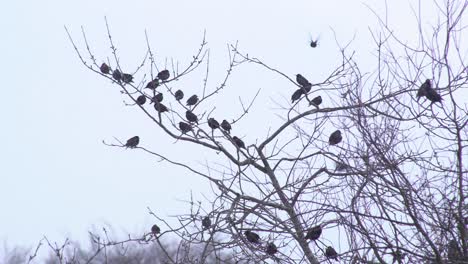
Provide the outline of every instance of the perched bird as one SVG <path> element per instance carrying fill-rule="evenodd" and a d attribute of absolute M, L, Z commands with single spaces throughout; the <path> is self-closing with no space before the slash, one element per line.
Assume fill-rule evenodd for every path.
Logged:
<path fill-rule="evenodd" d="M 211 227 L 211 221 L 209 217 L 207 216 L 205 217 L 204 217 L 202 221 L 202 225 L 204 229 L 207 229 Z"/>
<path fill-rule="evenodd" d="M 122 77 L 122 81 L 125 83 L 132 83 L 133 81 L 133 77 L 132 75 L 127 73 L 123 73 Z"/>
<path fill-rule="evenodd" d="M 106 63 L 102 63 L 102 66 L 101 64 L 100 69 L 101 73 L 105 74 L 109 74 L 110 72 L 110 68 Z"/>
<path fill-rule="evenodd" d="M 322 97 L 320 96 L 316 96 L 318 97 L 313 98 L 310 103 L 310 105 L 313 105 L 317 107 L 318 109 L 318 107 L 322 102 Z"/>
<path fill-rule="evenodd" d="M 245 235 L 248 241 L 252 243 L 258 243 L 260 242 L 260 238 L 258 234 L 255 233 L 248 230 L 244 232 Z"/>
<path fill-rule="evenodd" d="M 417 95 L 417 101 L 419 101 L 419 98 L 423 96 L 426 96 L 428 90 L 431 89 L 432 89 L 431 81 L 430 79 L 426 79 L 426 81 L 422 84 L 418 90 Z"/>
<path fill-rule="evenodd" d="M 220 127 L 220 125 L 217 120 L 216 120 L 213 118 L 209 118 L 208 121 L 208 125 L 211 129 L 215 130 L 213 129 L 216 129 Z"/>
<path fill-rule="evenodd" d="M 141 95 L 136 99 L 136 103 L 139 105 L 141 105 L 145 104 L 146 100 L 146 96 L 145 95 Z"/>
<path fill-rule="evenodd" d="M 427 90 L 426 97 L 429 100 L 433 103 L 440 102 L 442 101 L 442 97 L 438 94 L 436 90 L 432 88 L 431 88 Z"/>
<path fill-rule="evenodd" d="M 120 81 L 122 79 L 122 75 L 120 71 L 117 69 L 113 71 L 112 76 L 116 81 Z"/>
<path fill-rule="evenodd" d="M 145 88 L 148 88 L 153 90 L 157 88 L 159 85 L 159 80 L 157 79 L 155 79 L 149 82 L 148 83 Z"/>
<path fill-rule="evenodd" d="M 333 247 L 329 246 L 326 248 L 325 255 L 326 257 L 332 259 L 337 259 L 338 255 L 338 254 Z"/>
<path fill-rule="evenodd" d="M 235 136 L 234 135 L 233 140 L 235 144 L 238 148 L 242 148 L 246 149 L 245 144 L 242 140 Z"/>
<path fill-rule="evenodd" d="M 169 111 L 168 110 L 168 109 L 164 104 L 157 102 L 155 102 L 154 106 L 155 110 L 161 113 Z"/>
<path fill-rule="evenodd" d="M 198 96 L 196 95 L 192 95 L 192 96 L 188 98 L 187 103 L 186 101 L 187 106 L 191 106 L 196 104 L 198 101 Z"/>
<path fill-rule="evenodd" d="M 292 103 L 293 103 L 298 100 L 300 99 L 300 98 L 304 93 L 303 89 L 302 88 L 297 90 L 292 94 L 291 99 Z"/>
<path fill-rule="evenodd" d="M 342 137 L 341 132 L 340 130 L 337 130 L 331 134 L 329 138 L 329 144 L 331 145 L 335 145 L 341 142 L 342 141 Z"/>
<path fill-rule="evenodd" d="M 297 83 L 304 87 L 304 86 L 308 86 L 310 83 L 307 79 L 300 74 L 298 74 L 297 73 L 296 78 Z"/>
<path fill-rule="evenodd" d="M 228 133 L 230 133 L 230 131 L 232 128 L 230 124 L 227 120 L 223 120 L 221 124 L 221 128 L 227 132 Z"/>
<path fill-rule="evenodd" d="M 310 83 L 306 85 L 301 88 L 303 90 L 304 94 L 306 94 L 311 91 L 312 85 L 311 83 Z"/>
<path fill-rule="evenodd" d="M 155 223 L 151 228 L 151 233 L 156 236 L 156 235 L 160 233 L 160 229 Z"/>
<path fill-rule="evenodd" d="M 319 238 L 322 232 L 322 229 L 320 225 L 318 225 L 308 230 L 307 235 L 306 233 L 305 239 L 316 240 Z"/>
<path fill-rule="evenodd" d="M 175 99 L 178 101 L 180 101 L 182 98 L 183 100 L 184 94 L 182 90 L 177 90 L 174 95 Z"/>
<path fill-rule="evenodd" d="M 310 43 L 310 47 L 315 48 L 316 48 L 318 44 L 318 40 L 311 40 Z"/>
<path fill-rule="evenodd" d="M 189 110 L 187 110 L 186 113 L 186 117 L 189 122 L 196 123 L 198 124 L 198 118 L 194 113 Z"/>
<path fill-rule="evenodd" d="M 192 129 L 191 125 L 184 122 L 179 122 L 179 128 L 183 134 L 188 133 L 186 132 L 192 131 Z"/>
<path fill-rule="evenodd" d="M 162 93 L 158 93 L 154 95 L 152 99 L 152 102 L 155 103 L 161 103 L 163 100 L 163 95 Z"/>
<path fill-rule="evenodd" d="M 128 148 L 135 148 L 139 143 L 139 136 L 135 136 L 127 140 L 126 144 L 124 145 Z"/>
<path fill-rule="evenodd" d="M 278 252 L 277 247 L 274 243 L 270 242 L 270 244 L 269 242 L 266 248 L 266 253 L 270 255 L 273 255 L 277 253 Z"/>
<path fill-rule="evenodd" d="M 163 81 L 167 80 L 168 78 L 169 80 L 170 75 L 169 71 L 167 70 L 168 69 L 164 70 L 160 72 L 157 74 L 157 78 L 158 78 Z"/>

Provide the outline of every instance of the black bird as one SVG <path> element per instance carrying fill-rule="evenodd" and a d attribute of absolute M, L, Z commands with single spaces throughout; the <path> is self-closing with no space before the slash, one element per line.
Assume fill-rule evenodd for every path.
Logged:
<path fill-rule="evenodd" d="M 151 233 L 156 236 L 156 235 L 160 233 L 160 229 L 155 223 L 151 228 Z"/>
<path fill-rule="evenodd" d="M 188 133 L 186 132 L 192 131 L 192 127 L 190 126 L 191 125 L 184 122 L 179 122 L 179 128 L 183 134 Z"/>
<path fill-rule="evenodd" d="M 419 101 L 419 98 L 427 95 L 427 91 L 431 89 L 432 89 L 431 81 L 430 79 L 426 79 L 426 81 L 422 84 L 418 90 L 417 95 L 417 101 Z"/>
<path fill-rule="evenodd" d="M 139 143 L 139 136 L 135 136 L 127 140 L 126 144 L 124 145 L 128 148 L 135 148 Z"/>
<path fill-rule="evenodd" d="M 297 84 L 298 83 L 302 86 L 304 87 L 309 85 L 310 83 L 307 79 L 300 74 L 297 74 L 296 77 Z"/>
<path fill-rule="evenodd" d="M 320 225 L 314 227 L 309 230 L 308 231 L 305 237 L 305 239 L 316 240 L 319 238 L 322 232 L 322 229 Z"/>
<path fill-rule="evenodd" d="M 259 235 L 255 233 L 248 230 L 244 232 L 244 233 L 246 237 L 249 242 L 258 244 L 260 240 L 260 239 Z"/>
<path fill-rule="evenodd" d="M 132 75 L 127 73 L 123 73 L 122 77 L 122 81 L 125 83 L 132 83 L 133 81 L 133 77 Z"/>
<path fill-rule="evenodd" d="M 232 128 L 230 124 L 227 120 L 223 120 L 221 124 L 221 128 L 227 132 L 228 133 L 230 133 L 230 131 Z"/>
<path fill-rule="evenodd" d="M 163 104 L 158 102 L 157 101 L 154 105 L 155 110 L 161 113 L 169 111 L 168 110 L 168 108 Z"/>
<path fill-rule="evenodd" d="M 332 259 L 337 259 L 338 255 L 338 254 L 334 248 L 330 246 L 329 245 L 326 249 L 325 254 L 326 257 Z"/>
<path fill-rule="evenodd" d="M 198 124 L 198 118 L 194 113 L 189 110 L 187 110 L 186 113 L 186 117 L 189 122 L 196 123 Z"/>
<path fill-rule="evenodd" d="M 190 106 L 195 105 L 198 101 L 198 96 L 196 95 L 191 95 L 193 96 L 189 97 L 186 104 L 188 105 L 186 106 Z"/>
<path fill-rule="evenodd" d="M 321 96 L 316 96 L 318 97 L 313 98 L 310 103 L 310 105 L 313 105 L 317 107 L 318 109 L 318 106 L 322 103 L 322 99 Z"/>
<path fill-rule="evenodd" d="M 305 94 L 311 91 L 312 84 L 308 83 L 308 84 L 302 87 L 301 89 L 303 90 L 304 94 Z"/>
<path fill-rule="evenodd" d="M 102 63 L 102 66 L 101 64 L 100 69 L 101 73 L 105 74 L 109 74 L 110 72 L 110 68 L 106 63 Z"/>
<path fill-rule="evenodd" d="M 235 144 L 238 148 L 242 148 L 246 149 L 245 144 L 242 140 L 235 136 L 234 135 L 233 140 Z"/>
<path fill-rule="evenodd" d="M 174 95 L 175 99 L 178 101 L 180 101 L 182 98 L 183 100 L 184 94 L 182 90 L 177 90 Z"/>
<path fill-rule="evenodd" d="M 208 124 L 210 128 L 214 130 L 215 129 L 219 128 L 220 127 L 220 123 L 219 125 L 218 121 L 213 118 L 209 118 L 208 120 Z"/>
<path fill-rule="evenodd" d="M 310 43 L 310 47 L 315 48 L 316 48 L 318 44 L 318 40 L 311 40 Z"/>
<path fill-rule="evenodd" d="M 211 221 L 209 217 L 207 216 L 205 217 L 204 217 L 202 221 L 202 225 L 204 229 L 207 229 L 211 227 Z"/>
<path fill-rule="evenodd" d="M 158 78 L 163 81 L 167 80 L 168 78 L 169 80 L 170 75 L 169 71 L 167 70 L 168 69 L 164 70 L 160 72 L 157 74 L 157 78 Z"/>
<path fill-rule="evenodd" d="M 122 79 L 122 75 L 121 73 L 117 68 L 115 71 L 114 69 L 112 76 L 116 81 L 120 81 Z"/>
<path fill-rule="evenodd" d="M 157 79 L 155 79 L 149 82 L 148 83 L 145 88 L 148 88 L 153 90 L 157 88 L 159 85 L 159 80 Z"/>
<path fill-rule="evenodd" d="M 442 101 L 442 97 L 437 93 L 435 89 L 431 88 L 427 90 L 426 97 L 429 100 L 433 103 L 440 102 Z"/>
<path fill-rule="evenodd" d="M 291 99 L 292 103 L 293 103 L 298 100 L 299 100 L 302 95 L 304 94 L 304 90 L 302 88 L 297 90 L 292 94 Z"/>
<path fill-rule="evenodd" d="M 270 255 L 273 255 L 277 253 L 278 251 L 276 245 L 274 243 L 270 242 L 270 244 L 269 242 L 266 249 L 266 253 Z"/>
<path fill-rule="evenodd" d="M 136 99 L 136 103 L 139 105 L 141 105 L 145 104 L 146 100 L 146 96 L 145 95 L 141 95 Z"/>
<path fill-rule="evenodd" d="M 161 93 L 157 93 L 157 94 L 153 96 L 152 101 L 154 103 L 161 103 L 163 100 L 163 94 Z"/>
<path fill-rule="evenodd" d="M 331 145 L 335 145 L 341 142 L 342 141 L 342 137 L 341 132 L 340 130 L 337 130 L 331 134 L 329 138 L 329 144 Z"/>

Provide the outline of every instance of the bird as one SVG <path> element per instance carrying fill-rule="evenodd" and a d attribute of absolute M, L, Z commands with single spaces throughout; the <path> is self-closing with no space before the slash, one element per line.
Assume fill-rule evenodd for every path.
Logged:
<path fill-rule="evenodd" d="M 126 145 L 125 143 L 125 147 L 130 148 L 135 148 L 139 143 L 139 136 L 135 136 L 127 140 Z"/>
<path fill-rule="evenodd" d="M 186 113 L 186 117 L 189 122 L 196 123 L 198 124 L 198 118 L 194 113 L 189 110 L 187 110 Z"/>
<path fill-rule="evenodd" d="M 207 216 L 205 216 L 202 221 L 202 225 L 204 229 L 207 229 L 211 227 L 211 221 L 209 217 Z"/>
<path fill-rule="evenodd" d="M 141 105 L 145 104 L 146 100 L 146 96 L 145 95 L 141 95 L 136 99 L 136 103 L 139 105 Z"/>
<path fill-rule="evenodd" d="M 442 97 L 438 94 L 436 90 L 432 88 L 431 88 L 427 90 L 425 95 L 427 99 L 431 101 L 431 103 L 441 102 L 442 101 Z"/>
<path fill-rule="evenodd" d="M 316 48 L 318 44 L 318 40 L 311 40 L 310 43 L 310 47 L 315 48 Z"/>
<path fill-rule="evenodd" d="M 156 235 L 160 233 L 160 229 L 155 223 L 151 228 L 151 233 L 156 236 Z"/>
<path fill-rule="evenodd" d="M 106 63 L 102 63 L 100 67 L 100 69 L 101 73 L 105 74 L 109 74 L 110 72 L 110 68 Z"/>
<path fill-rule="evenodd" d="M 336 162 L 335 166 L 335 170 L 338 171 L 344 171 L 348 170 L 349 167 L 347 167 L 349 166 L 341 162 Z"/>
<path fill-rule="evenodd" d="M 297 83 L 304 87 L 304 86 L 308 86 L 310 83 L 307 79 L 300 74 L 298 74 L 297 73 L 296 78 Z"/>
<path fill-rule="evenodd" d="M 336 251 L 333 247 L 329 246 L 326 248 L 325 255 L 326 257 L 332 259 L 337 259 L 338 255 Z"/>
<path fill-rule="evenodd" d="M 132 83 L 133 81 L 133 77 L 132 75 L 127 73 L 123 73 L 122 77 L 122 81 L 125 83 Z"/>
<path fill-rule="evenodd" d="M 331 145 L 335 145 L 341 142 L 342 141 L 342 137 L 341 132 L 340 130 L 337 130 L 331 134 L 329 138 L 329 144 Z"/>
<path fill-rule="evenodd" d="M 300 98 L 304 93 L 303 89 L 302 88 L 297 90 L 292 94 L 291 99 L 292 103 L 293 103 L 298 100 L 300 99 Z"/>
<path fill-rule="evenodd" d="M 228 133 L 230 133 L 231 128 L 232 129 L 231 125 L 227 120 L 223 120 L 221 124 L 221 128 L 227 132 Z"/>
<path fill-rule="evenodd" d="M 187 103 L 186 101 L 187 106 L 191 106 L 196 104 L 198 101 L 198 96 L 196 95 L 192 95 L 192 96 L 188 98 Z"/>
<path fill-rule="evenodd" d="M 241 139 L 235 136 L 234 135 L 233 140 L 235 144 L 238 148 L 242 148 L 246 149 L 245 144 Z"/>
<path fill-rule="evenodd" d="M 180 101 L 182 98 L 183 100 L 184 94 L 182 90 L 177 90 L 174 95 L 175 99 L 178 101 Z"/>
<path fill-rule="evenodd" d="M 163 95 L 162 93 L 158 93 L 154 95 L 152 99 L 152 102 L 155 103 L 161 103 L 163 100 Z"/>
<path fill-rule="evenodd" d="M 179 122 L 179 128 L 183 134 L 188 133 L 186 132 L 192 131 L 192 129 L 191 125 L 184 122 Z"/>
<path fill-rule="evenodd" d="M 273 255 L 277 253 L 278 252 L 277 247 L 274 243 L 270 242 L 270 244 L 269 242 L 266 248 L 266 253 L 270 255 Z"/>
<path fill-rule="evenodd" d="M 322 229 L 320 225 L 318 225 L 308 230 L 307 235 L 306 233 L 305 239 L 316 240 L 319 238 L 322 232 Z"/>
<path fill-rule="evenodd" d="M 122 79 L 122 75 L 120 71 L 117 69 L 113 71 L 112 76 L 116 81 L 120 81 Z"/>
<path fill-rule="evenodd" d="M 428 90 L 431 89 L 432 89 L 431 81 L 430 79 L 426 79 L 426 81 L 422 84 L 418 90 L 417 95 L 417 101 L 419 101 L 419 98 L 423 96 L 426 96 Z"/>
<path fill-rule="evenodd" d="M 154 106 L 155 110 L 161 113 L 169 111 L 168 110 L 168 109 L 164 104 L 157 102 L 155 102 Z"/>
<path fill-rule="evenodd" d="M 169 71 L 166 69 L 164 70 L 163 70 L 157 74 L 157 78 L 158 78 L 163 81 L 167 80 L 168 78 L 169 80 L 170 75 Z"/>
<path fill-rule="evenodd" d="M 318 97 L 313 98 L 310 103 L 309 105 L 313 105 L 317 107 L 318 109 L 318 107 L 322 102 L 322 97 L 320 96 L 316 96 Z"/>
<path fill-rule="evenodd" d="M 213 118 L 209 118 L 208 121 L 208 125 L 211 129 L 215 130 L 213 129 L 216 129 L 220 127 L 220 125 L 217 120 Z"/>
<path fill-rule="evenodd" d="M 157 88 L 159 85 L 159 80 L 157 79 L 155 79 L 149 82 L 148 83 L 145 88 L 148 88 L 153 90 Z"/>
<path fill-rule="evenodd" d="M 255 233 L 248 230 L 244 232 L 244 233 L 246 237 L 249 242 L 258 244 L 260 240 L 260 239 L 259 235 Z"/>
<path fill-rule="evenodd" d="M 304 94 L 306 94 L 310 92 L 312 87 L 312 85 L 313 84 L 309 83 L 308 84 L 302 87 L 301 89 L 303 90 Z"/>

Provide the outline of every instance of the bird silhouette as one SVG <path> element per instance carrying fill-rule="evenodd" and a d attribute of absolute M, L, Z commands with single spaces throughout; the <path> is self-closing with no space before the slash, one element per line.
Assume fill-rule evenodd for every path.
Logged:
<path fill-rule="evenodd" d="M 165 80 L 169 79 L 170 75 L 169 71 L 166 69 L 167 70 L 163 70 L 157 74 L 157 78 L 158 78 L 163 81 L 167 81 Z"/>
<path fill-rule="evenodd" d="M 180 101 L 182 98 L 183 100 L 184 94 L 182 90 L 177 90 L 174 95 L 175 99 L 178 101 Z"/>
<path fill-rule="evenodd" d="M 248 230 L 244 232 L 244 234 L 249 242 L 258 244 L 260 242 L 260 238 L 258 234 L 255 233 Z"/>
<path fill-rule="evenodd" d="M 156 235 L 160 233 L 161 230 L 160 229 L 155 223 L 151 228 L 151 233 L 156 236 Z"/>
<path fill-rule="evenodd" d="M 202 223 L 203 229 L 207 229 L 211 227 L 211 221 L 209 217 L 207 216 L 205 216 L 202 221 Z"/>
<path fill-rule="evenodd" d="M 429 89 L 428 89 L 426 94 L 426 98 L 431 101 L 431 103 L 441 102 L 442 101 L 442 97 L 437 93 L 435 89 L 431 88 Z"/>
<path fill-rule="evenodd" d="M 298 84 L 302 86 L 306 86 L 310 84 L 310 82 L 304 77 L 300 74 L 297 74 L 296 76 L 296 80 Z"/>
<path fill-rule="evenodd" d="M 196 95 L 192 95 L 192 96 L 188 98 L 187 103 L 186 101 L 187 106 L 191 106 L 196 104 L 198 101 L 198 96 Z"/>
<path fill-rule="evenodd" d="M 158 93 L 154 95 L 152 99 L 152 102 L 155 103 L 161 103 L 163 100 L 163 95 L 162 93 Z"/>
<path fill-rule="evenodd" d="M 146 101 L 146 97 L 145 95 L 141 95 L 136 99 L 136 103 L 139 105 L 144 105 Z"/>
<path fill-rule="evenodd" d="M 110 72 L 110 68 L 106 63 L 102 63 L 100 67 L 100 69 L 101 73 L 105 74 L 109 74 Z"/>
<path fill-rule="evenodd" d="M 306 233 L 305 239 L 316 240 L 319 238 L 322 232 L 322 229 L 320 225 L 318 225 L 308 230 L 307 235 Z"/>
<path fill-rule="evenodd" d="M 208 121 L 208 125 L 211 129 L 215 130 L 213 129 L 216 129 L 220 127 L 220 125 L 217 120 L 213 118 L 209 118 Z"/>
<path fill-rule="evenodd" d="M 341 142 L 342 141 L 342 137 L 341 132 L 340 130 L 337 130 L 331 134 L 329 138 L 329 144 L 331 145 L 335 145 Z"/>
<path fill-rule="evenodd" d="M 426 79 L 426 81 L 422 84 L 418 90 L 417 95 L 417 101 L 419 101 L 419 98 L 425 96 L 426 96 L 428 90 L 432 89 L 431 81 L 430 79 Z"/>
<path fill-rule="evenodd" d="M 242 148 L 246 149 L 245 144 L 241 139 L 235 136 L 234 135 L 233 140 L 235 144 L 238 148 Z"/>
<path fill-rule="evenodd" d="M 155 110 L 161 113 L 169 111 L 168 110 L 168 109 L 164 104 L 157 102 L 155 102 L 154 106 Z"/>
<path fill-rule="evenodd" d="M 318 40 L 311 40 L 310 43 L 310 47 L 315 48 L 316 48 L 318 44 Z"/>
<path fill-rule="evenodd" d="M 322 102 L 322 97 L 320 96 L 316 96 L 318 97 L 313 98 L 310 103 L 310 105 L 313 105 L 317 107 L 318 109 L 318 107 Z"/>
<path fill-rule="evenodd" d="M 148 83 L 145 88 L 148 88 L 153 90 L 157 88 L 159 85 L 159 80 L 157 79 L 155 79 L 149 82 Z"/>
<path fill-rule="evenodd" d="M 120 71 L 117 69 L 113 71 L 112 76 L 116 81 L 120 81 L 122 79 L 122 75 Z"/>
<path fill-rule="evenodd" d="M 187 110 L 186 113 L 186 117 L 189 122 L 196 123 L 198 124 L 198 118 L 194 113 L 189 110 Z"/>
<path fill-rule="evenodd" d="M 330 259 L 337 259 L 338 255 L 336 251 L 333 247 L 329 246 L 326 248 L 325 255 L 326 257 Z"/>
<path fill-rule="evenodd" d="M 291 103 L 293 103 L 298 100 L 300 99 L 300 98 L 304 93 L 303 89 L 302 88 L 297 90 L 292 94 L 291 99 Z"/>
<path fill-rule="evenodd" d="M 125 147 L 130 148 L 135 148 L 139 143 L 139 136 L 135 136 L 127 140 L 126 145 L 125 143 Z"/>
<path fill-rule="evenodd" d="M 132 75 L 127 73 L 123 73 L 122 76 L 122 81 L 125 83 L 132 83 L 133 81 L 133 77 Z"/>
<path fill-rule="evenodd" d="M 232 129 L 231 125 L 227 120 L 223 120 L 221 124 L 221 128 L 227 132 L 228 133 L 230 133 L 231 128 Z"/>
<path fill-rule="evenodd" d="M 277 253 L 278 252 L 277 247 L 274 243 L 270 242 L 270 244 L 269 242 L 266 248 L 266 253 L 270 255 L 273 255 Z"/>
<path fill-rule="evenodd" d="M 186 132 L 192 131 L 192 129 L 191 125 L 184 122 L 179 122 L 179 128 L 183 134 L 188 133 Z"/>

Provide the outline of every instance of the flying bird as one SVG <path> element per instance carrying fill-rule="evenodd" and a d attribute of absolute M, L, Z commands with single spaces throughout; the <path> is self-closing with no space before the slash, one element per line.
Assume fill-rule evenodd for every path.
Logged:
<path fill-rule="evenodd" d="M 157 79 L 155 79 L 149 82 L 148 83 L 145 88 L 148 88 L 153 90 L 157 88 L 159 85 L 159 80 Z"/>
<path fill-rule="evenodd" d="M 196 123 L 198 124 L 198 118 L 194 113 L 189 110 L 187 110 L 186 113 L 186 117 L 189 122 Z"/>
<path fill-rule="evenodd" d="M 310 47 L 315 48 L 316 48 L 318 44 L 318 40 L 311 40 L 310 43 Z"/>
<path fill-rule="evenodd" d="M 139 105 L 141 105 L 145 104 L 146 100 L 146 96 L 145 95 L 141 95 L 136 99 L 136 103 Z"/>
<path fill-rule="evenodd" d="M 122 75 L 120 71 L 117 69 L 113 71 L 112 76 L 116 81 L 120 81 L 122 79 Z"/>
<path fill-rule="evenodd" d="M 331 145 L 335 145 L 341 142 L 342 141 L 342 137 L 341 132 L 340 130 L 337 130 L 331 134 L 329 138 L 329 144 Z"/>
<path fill-rule="evenodd" d="M 427 95 L 427 91 L 431 89 L 432 89 L 431 81 L 430 79 L 426 79 L 426 81 L 422 84 L 418 90 L 417 95 L 417 101 L 419 101 L 419 98 Z"/>
<path fill-rule="evenodd" d="M 245 144 L 241 139 L 235 136 L 234 135 L 233 140 L 235 144 L 238 148 L 242 148 L 246 149 Z"/>
<path fill-rule="evenodd" d="M 122 77 L 122 81 L 125 83 L 132 83 L 133 81 L 133 77 L 132 75 L 127 73 L 123 73 Z"/>
<path fill-rule="evenodd" d="M 184 122 L 179 122 L 179 128 L 183 134 L 188 133 L 186 132 L 192 131 L 192 129 L 191 125 Z"/>
<path fill-rule="evenodd" d="M 175 99 L 178 101 L 180 101 L 182 98 L 183 100 L 184 94 L 182 90 L 177 90 L 174 95 Z"/>
<path fill-rule="evenodd" d="M 246 237 L 249 242 L 258 244 L 260 240 L 260 239 L 259 235 L 255 233 L 248 230 L 244 232 L 244 233 Z"/>
<path fill-rule="evenodd" d="M 170 75 L 169 71 L 167 70 L 168 69 L 164 70 L 160 72 L 157 74 L 157 78 L 158 78 L 163 81 L 167 80 L 168 78 L 169 80 Z"/>
<path fill-rule="evenodd" d="M 336 251 L 333 247 L 329 246 L 326 248 L 325 255 L 326 257 L 330 259 L 337 259 L 338 255 Z"/>
<path fill-rule="evenodd" d="M 186 104 L 188 105 L 186 106 L 190 106 L 195 105 L 198 101 L 198 96 L 196 95 L 191 95 L 193 96 L 189 97 Z"/>
<path fill-rule="evenodd" d="M 209 118 L 208 121 L 208 125 L 211 129 L 215 130 L 213 129 L 216 129 L 220 127 L 220 125 L 217 120 L 213 118 Z"/>
<path fill-rule="evenodd" d="M 300 98 L 304 93 L 303 89 L 302 88 L 297 90 L 292 94 L 291 99 L 292 103 L 293 103 L 298 100 L 300 99 Z"/>
<path fill-rule="evenodd" d="M 105 74 L 109 74 L 110 72 L 110 68 L 106 63 L 102 63 L 102 66 L 101 64 L 100 69 L 101 73 Z"/>
<path fill-rule="evenodd" d="M 318 97 L 313 98 L 310 103 L 310 105 L 313 105 L 317 107 L 318 109 L 318 107 L 322 102 L 322 97 L 320 96 L 316 96 Z"/>
<path fill-rule="evenodd" d="M 308 86 L 310 83 L 307 79 L 300 74 L 298 74 L 297 73 L 296 78 L 297 84 L 298 82 L 301 86 L 305 87 L 303 86 Z"/>
<path fill-rule="evenodd" d="M 278 252 L 277 247 L 274 243 L 270 242 L 270 244 L 269 242 L 266 248 L 266 253 L 270 255 L 273 255 L 277 253 Z"/>
<path fill-rule="evenodd" d="M 160 229 L 155 223 L 151 228 L 151 233 L 156 236 L 156 235 L 160 233 Z"/>
<path fill-rule="evenodd" d="M 155 102 L 154 106 L 155 110 L 161 113 L 169 111 L 168 110 L 168 109 L 164 104 L 157 102 Z"/>
<path fill-rule="evenodd" d="M 314 227 L 309 230 L 308 231 L 305 237 L 305 239 L 316 240 L 319 238 L 322 232 L 322 229 L 320 225 Z"/>
<path fill-rule="evenodd" d="M 126 145 L 125 143 L 125 147 L 130 148 L 135 148 L 139 143 L 139 136 L 135 136 L 127 140 Z"/>
<path fill-rule="evenodd" d="M 223 120 L 221 124 L 221 128 L 227 132 L 228 133 L 230 133 L 230 131 L 232 128 L 230 124 L 227 120 Z"/>
<path fill-rule="evenodd" d="M 163 95 L 162 93 L 158 93 L 154 95 L 152 99 L 152 102 L 155 103 L 161 103 L 163 100 Z"/>
<path fill-rule="evenodd" d="M 204 217 L 202 221 L 202 225 L 204 229 L 207 229 L 211 227 L 211 221 L 209 217 L 207 216 L 205 217 Z"/>

